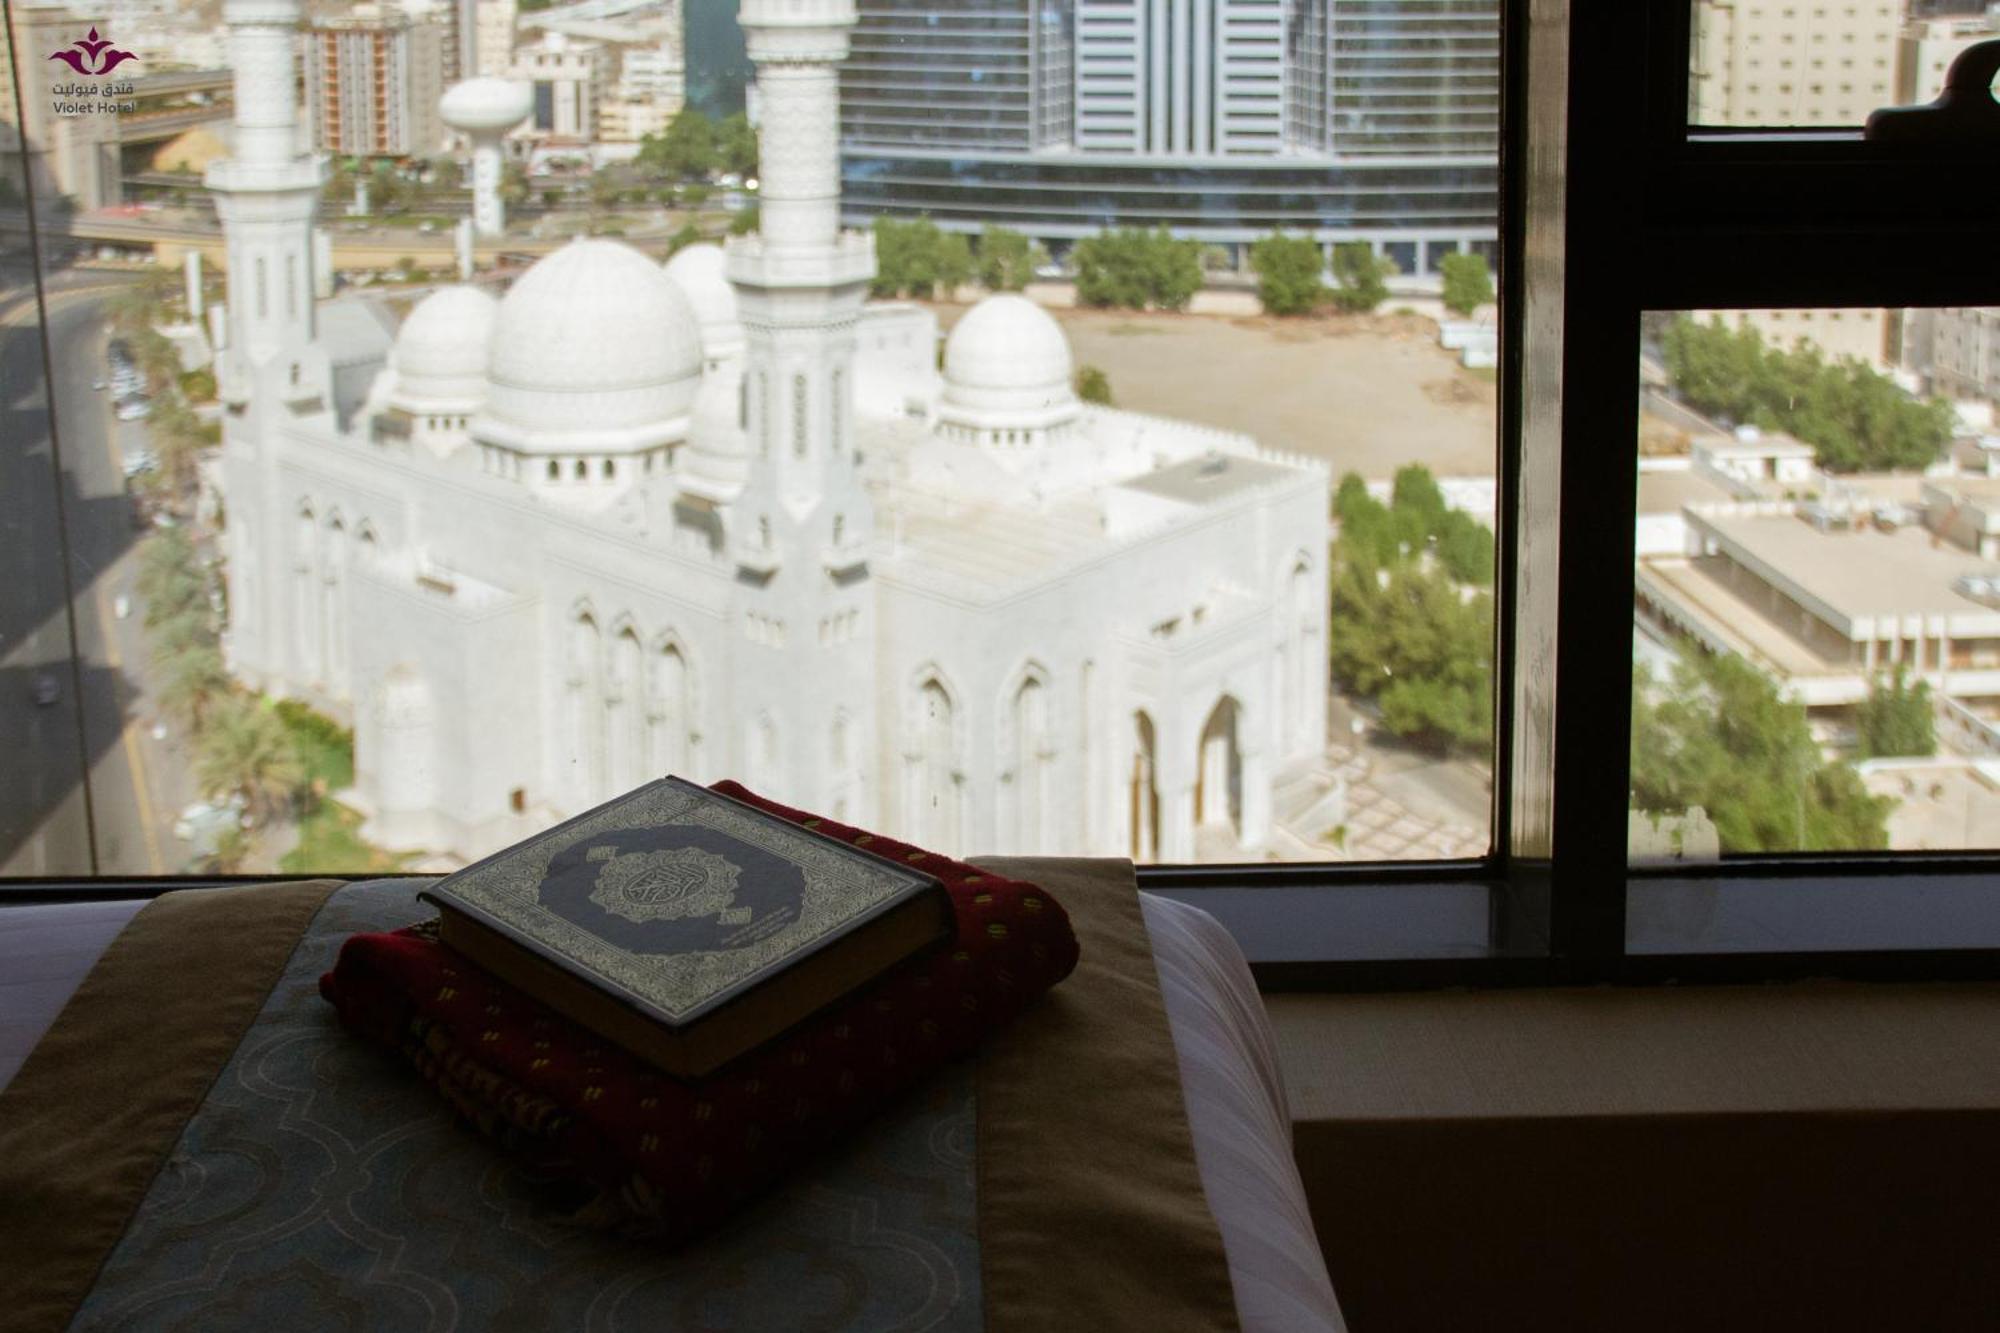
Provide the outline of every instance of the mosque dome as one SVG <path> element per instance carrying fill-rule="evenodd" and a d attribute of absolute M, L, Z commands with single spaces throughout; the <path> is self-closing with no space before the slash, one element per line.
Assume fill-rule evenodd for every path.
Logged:
<path fill-rule="evenodd" d="M 711 364 L 738 356 L 745 347 L 745 337 L 738 313 L 736 293 L 726 274 L 726 256 L 721 247 L 708 242 L 684 247 L 667 260 L 663 270 L 688 298 L 699 318 L 704 355 Z"/>
<path fill-rule="evenodd" d="M 395 377 L 392 402 L 410 411 L 468 412 L 476 409 L 484 397 L 489 343 L 500 304 L 491 296 L 471 286 L 452 286 L 436 291 L 419 302 L 400 326 L 390 355 Z"/>
<path fill-rule="evenodd" d="M 565 453 L 643 449 L 683 439 L 701 381 L 702 356 L 698 318 L 688 299 L 652 260 L 622 242 L 579 238 L 534 264 L 500 301 L 489 354 L 487 407 L 472 427 L 477 437 L 524 452 Z"/>
<path fill-rule="evenodd" d="M 947 414 L 978 426 L 1038 426 L 1073 414 L 1077 405 L 1072 386 L 1072 359 L 1066 337 L 1055 320 L 1037 304 L 1016 294 L 1000 294 L 983 299 L 958 321 L 946 341 L 944 404 Z"/>
<path fill-rule="evenodd" d="M 688 489 L 715 500 L 726 500 L 739 493 L 748 476 L 751 456 L 750 442 L 742 426 L 743 371 L 739 362 L 706 375 L 694 412 L 691 443 L 686 454 L 685 483 Z"/>

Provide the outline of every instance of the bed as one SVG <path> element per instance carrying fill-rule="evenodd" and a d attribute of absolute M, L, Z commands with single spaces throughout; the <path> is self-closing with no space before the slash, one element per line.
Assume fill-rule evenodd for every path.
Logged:
<path fill-rule="evenodd" d="M 450 1130 L 445 1110 L 359 1053 L 298 987 L 345 931 L 414 912 L 412 880 L 345 887 L 318 910 L 257 1017 L 164 1159 L 149 1158 L 140 1202 L 87 1264 L 94 1277 L 70 1327 L 167 1327 L 196 1314 L 203 1328 L 256 1327 L 272 1316 L 263 1301 L 303 1302 L 372 1327 L 805 1327 L 854 1328 L 1235 1327 L 1303 1333 L 1345 1328 L 1320 1255 L 1291 1151 L 1289 1119 L 1267 1020 L 1242 956 L 1218 922 L 1195 906 L 1134 891 L 1130 867 L 1120 862 L 1015 861 L 995 866 L 1050 887 L 1074 917 L 1086 960 L 1074 977 L 970 1063 L 800 1177 L 718 1235 L 665 1262 L 671 1282 L 602 1237 L 548 1230 L 529 1184 L 509 1178 L 489 1145 Z M 73 993 L 145 903 L 126 901 L 0 908 L 0 1138 L 33 1119 L 19 1070 Z M 1136 1062 L 1155 1022 L 1164 1097 L 1063 1119 L 1064 1051 L 1094 1048 Z M 325 1143 L 308 1110 L 332 1086 L 355 1102 L 337 1115 L 376 1118 L 374 1143 L 435 1145 L 391 1171 L 396 1149 L 366 1160 L 395 1190 L 358 1186 L 336 1207 Z M 1179 1168 L 1199 1218 L 1172 1218 L 1176 1203 L 1139 1176 L 1154 1171 L 1169 1183 Z M 502 1289 L 539 1264 L 574 1287 L 537 1279 L 533 1306 Z M 1137 1064 L 1116 1065 L 1122 1096 L 1142 1097 L 1147 1076 Z M 21 1321 L 32 1303 L 0 1302 L 0 1328 L 52 1326 Z M 306 1163 L 289 1182 L 272 1162 L 291 1157 Z M 286 1101 L 287 1082 L 318 1092 Z M 1142 1171 L 1118 1156 L 1143 1151 Z"/>

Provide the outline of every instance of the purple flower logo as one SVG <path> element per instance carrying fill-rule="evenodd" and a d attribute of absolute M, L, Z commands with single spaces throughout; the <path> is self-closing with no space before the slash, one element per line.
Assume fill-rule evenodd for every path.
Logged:
<path fill-rule="evenodd" d="M 125 61 L 137 58 L 135 53 L 115 48 L 108 39 L 101 39 L 94 25 L 86 37 L 73 43 L 76 50 L 65 49 L 52 54 L 48 59 L 64 61 L 79 75 L 104 75 Z"/>

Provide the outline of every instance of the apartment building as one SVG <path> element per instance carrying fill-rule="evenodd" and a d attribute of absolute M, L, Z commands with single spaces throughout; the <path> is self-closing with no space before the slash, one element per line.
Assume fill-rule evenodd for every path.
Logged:
<path fill-rule="evenodd" d="M 319 21 L 308 28 L 304 41 L 304 78 L 308 119 L 316 148 L 326 152 L 363 157 L 401 157 L 431 155 L 444 147 L 445 131 L 437 106 L 445 86 L 445 24 L 382 11 L 374 6 L 360 6 L 348 17 Z"/>

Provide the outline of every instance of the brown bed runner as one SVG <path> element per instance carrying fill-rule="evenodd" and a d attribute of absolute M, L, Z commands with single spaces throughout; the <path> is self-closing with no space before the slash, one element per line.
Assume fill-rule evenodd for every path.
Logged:
<path fill-rule="evenodd" d="M 112 943 L 0 1098 L 0 1329 L 60 1329 L 70 1320 L 187 1122 L 264 1004 L 304 930 L 338 882 L 324 880 L 171 892 L 149 903 Z"/>
<path fill-rule="evenodd" d="M 1081 949 L 1077 971 L 980 1053 L 978 1075 L 978 1202 L 987 1333 L 1027 1333 L 1058 1329 L 1212 1330 L 1238 1327 L 1225 1254 L 1197 1172 L 1175 1052 L 1129 861 L 1055 858 L 992 858 L 979 861 L 1003 875 L 1040 884 L 1067 909 Z"/>
<path fill-rule="evenodd" d="M 978 1072 L 978 1225 L 986 1333 L 1075 1328 L 1143 1330 L 1150 1333 L 1237 1327 L 1225 1256 L 1197 1174 L 1173 1045 L 1129 862 L 1052 859 L 990 861 L 1002 873 L 1038 882 L 1067 907 L 1083 951 L 1077 972 L 980 1052 Z M 61 1329 L 82 1302 L 183 1129 L 255 1018 L 315 913 L 336 884 L 315 882 L 171 893 L 145 908 L 112 945 L 0 1100 L 0 1329 Z"/>

